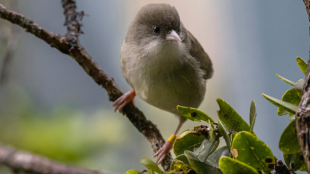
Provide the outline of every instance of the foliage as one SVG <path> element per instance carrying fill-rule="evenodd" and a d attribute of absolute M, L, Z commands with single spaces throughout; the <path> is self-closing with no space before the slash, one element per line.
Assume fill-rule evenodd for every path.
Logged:
<path fill-rule="evenodd" d="M 291 121 L 285 129 L 282 134 L 279 141 L 279 148 L 283 153 L 284 158 L 287 165 L 293 171 L 301 170 L 299 171 L 305 171 L 305 163 L 303 159 L 302 155 L 300 155 L 300 149 L 297 138 L 296 129 L 295 114 L 298 108 L 298 106 L 301 100 L 303 84 L 304 84 L 304 79 L 301 79 L 295 83 L 292 81 L 278 75 L 277 75 L 280 79 L 295 87 L 286 91 L 282 97 L 282 100 L 277 99 L 269 96 L 265 94 L 262 95 L 273 104 L 278 107 L 278 115 L 281 116 L 285 115 L 289 115 L 289 120 Z M 299 67 L 302 72 L 306 75 L 307 71 L 308 64 L 304 60 L 297 56 L 296 60 Z"/>
<path fill-rule="evenodd" d="M 252 101 L 250 109 L 250 125 L 227 103 L 221 99 L 217 99 L 220 109 L 218 112 L 219 120 L 217 124 L 206 114 L 196 109 L 180 106 L 176 108 L 189 119 L 193 121 L 205 121 L 208 126 L 202 127 L 197 127 L 192 130 L 187 130 L 177 137 L 173 149 L 176 156 L 170 167 L 171 169 L 170 173 L 179 173 L 181 172 L 188 173 L 207 174 L 205 173 L 216 174 L 247 173 L 259 174 L 257 173 L 268 173 L 274 169 L 275 161 L 272 151 L 265 143 L 257 138 L 253 131 L 253 129 L 256 117 L 256 109 L 255 102 Z M 143 158 L 142 162 L 147 168 L 149 173 L 166 173 L 161 171 L 156 164 L 147 158 Z M 218 148 L 220 137 L 223 137 L 226 143 L 226 146 Z M 208 131 L 201 131 L 202 128 Z M 147 166 L 145 161 L 149 164 Z"/>
<path fill-rule="evenodd" d="M 8 144 L 20 149 L 45 156 L 54 160 L 67 163 L 81 165 L 87 163 L 95 163 L 92 161 L 98 161 L 96 155 L 100 152 L 105 152 L 109 146 L 114 146 L 118 144 L 124 144 L 129 141 L 123 135 L 124 130 L 126 129 L 125 122 L 121 118 L 110 116 L 111 112 L 101 110 L 88 114 L 76 108 L 62 104 L 52 109 L 46 110 L 36 108 L 36 107 L 31 97 L 22 89 L 15 89 L 11 91 L 18 91 L 17 98 L 0 107 L 0 139 L 1 143 Z M 116 124 L 121 126 L 117 129 L 114 128 Z M 101 119 L 103 115 L 106 119 Z M 114 136 L 110 136 L 112 131 Z"/>
<path fill-rule="evenodd" d="M 220 109 L 218 112 L 219 121 L 217 123 L 209 116 L 198 109 L 181 106 L 176 106 L 180 114 L 190 120 L 200 122 L 205 121 L 209 126 L 201 127 L 197 127 L 192 130 L 187 130 L 177 137 L 173 149 L 176 156 L 170 167 L 171 171 L 167 173 L 176 173 L 219 174 L 249 174 L 270 173 L 274 170 L 276 161 L 272 151 L 265 143 L 258 138 L 254 132 L 254 126 L 257 115 L 255 101 L 251 102 L 249 118 L 249 124 L 227 103 L 222 99 L 216 99 Z M 296 134 L 296 124 L 293 116 L 296 112 L 299 103 L 301 99 L 301 91 L 304 81 L 300 80 L 295 83 L 283 77 L 276 75 L 282 80 L 295 87 L 286 91 L 281 100 L 262 94 L 267 100 L 278 107 L 278 116 L 288 115 L 291 122 L 282 133 L 279 142 L 279 148 L 282 152 L 286 163 L 290 170 L 294 171 L 298 170 L 305 171 L 305 163 L 301 156 Z M 142 162 L 148 169 L 148 173 L 166 173 L 159 169 L 157 165 L 149 159 L 143 158 Z M 296 58 L 297 62 L 302 72 L 306 74 L 307 63 L 300 58 Z M 226 143 L 226 146 L 218 148 L 220 137 L 223 137 Z M 203 127 L 205 131 L 200 131 Z M 147 160 L 148 165 L 145 164 Z"/>

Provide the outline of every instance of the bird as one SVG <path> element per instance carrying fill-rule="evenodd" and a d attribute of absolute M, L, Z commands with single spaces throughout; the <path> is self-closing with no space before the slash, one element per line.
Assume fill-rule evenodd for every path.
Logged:
<path fill-rule="evenodd" d="M 139 10 L 136 16 L 129 26 L 127 34 L 121 48 L 121 54 L 120 58 L 122 73 L 125 79 L 132 88 L 131 90 L 124 94 L 113 103 L 115 110 L 121 112 L 128 103 L 133 102 L 136 95 L 146 102 L 158 108 L 176 115 L 179 119 L 179 123 L 176 130 L 165 143 L 152 157 L 157 157 L 156 163 L 160 164 L 172 148 L 178 132 L 181 127 L 186 120 L 186 118 L 179 114 L 175 106 L 179 105 L 197 108 L 203 100 L 206 92 L 206 81 L 212 77 L 213 73 L 213 69 L 212 62 L 208 55 L 193 34 L 187 30 L 181 20 L 178 12 L 174 6 L 163 3 L 152 3 L 144 6 Z"/>

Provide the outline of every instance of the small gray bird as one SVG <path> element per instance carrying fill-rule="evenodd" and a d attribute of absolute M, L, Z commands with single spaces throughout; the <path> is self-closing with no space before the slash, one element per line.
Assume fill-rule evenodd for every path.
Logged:
<path fill-rule="evenodd" d="M 154 154 L 154 157 L 158 156 L 157 163 L 160 164 L 172 147 L 177 133 L 186 119 L 178 113 L 176 106 L 179 105 L 197 108 L 203 100 L 206 89 L 206 80 L 212 77 L 213 71 L 211 60 L 195 37 L 185 28 L 181 21 L 176 8 L 168 4 L 149 4 L 142 7 L 129 27 L 127 35 L 121 49 L 121 64 L 123 76 L 133 89 L 122 96 L 113 103 L 115 107 L 115 111 L 121 111 L 130 101 L 134 102 L 134 98 L 137 94 L 141 99 L 154 106 L 161 109 L 172 113 L 179 117 L 179 124 L 174 134 L 173 134 L 160 150 Z"/>

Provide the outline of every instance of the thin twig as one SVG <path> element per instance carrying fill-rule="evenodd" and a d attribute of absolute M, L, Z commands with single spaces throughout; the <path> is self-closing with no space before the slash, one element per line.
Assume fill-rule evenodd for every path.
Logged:
<path fill-rule="evenodd" d="M 4 6 L 0 4 L 0 18 L 6 19 L 12 23 L 16 24 L 23 28 L 28 32 L 43 40 L 51 46 L 57 49 L 63 53 L 69 55 L 77 61 L 87 74 L 93 78 L 96 83 L 106 89 L 109 97 L 110 101 L 114 101 L 118 98 L 123 94 L 113 79 L 106 74 L 91 57 L 85 50 L 83 46 L 79 43 L 78 36 L 78 30 L 73 28 L 78 26 L 72 24 L 78 22 L 76 18 L 75 6 L 76 5 L 72 6 L 72 0 L 62 0 L 63 6 L 65 8 L 66 22 L 68 32 L 65 36 L 61 36 L 52 32 L 47 31 L 31 20 L 16 12 L 9 10 L 7 10 Z M 139 110 L 130 102 L 123 110 L 123 112 L 132 123 L 148 140 L 150 142 L 154 152 L 155 152 L 161 148 L 165 142 L 165 141 L 156 126 L 150 121 L 146 119 L 143 113 Z M 162 163 L 164 170 L 167 171 L 169 170 L 172 159 L 171 154 L 169 154 Z M 70 6 L 70 12 L 66 7 Z M 66 37 L 69 35 L 71 37 Z"/>

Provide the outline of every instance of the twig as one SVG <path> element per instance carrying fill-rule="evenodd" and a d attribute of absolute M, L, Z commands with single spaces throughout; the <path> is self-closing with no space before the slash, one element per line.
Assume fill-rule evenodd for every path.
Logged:
<path fill-rule="evenodd" d="M 307 74 L 303 88 L 303 93 L 301 101 L 299 105 L 298 111 L 296 113 L 296 125 L 298 141 L 306 163 L 308 174 L 310 171 L 310 51 L 309 53 L 309 58 L 308 63 Z M 306 7 L 306 10 L 308 15 L 309 23 L 310 21 L 310 0 L 303 0 Z"/>
<path fill-rule="evenodd" d="M 4 6 L 0 4 L 0 18 L 6 19 L 12 23 L 16 24 L 23 28 L 28 32 L 34 35 L 43 40 L 51 46 L 54 47 L 63 53 L 69 55 L 77 61 L 87 74 L 93 78 L 96 83 L 106 89 L 109 97 L 110 101 L 114 101 L 118 98 L 123 94 L 120 90 L 117 85 L 112 78 L 107 75 L 97 64 L 85 50 L 83 46 L 79 43 L 78 36 L 78 30 L 76 27 L 79 25 L 73 25 L 77 22 L 76 17 L 75 6 L 72 5 L 73 0 L 62 0 L 63 7 L 65 7 L 66 23 L 68 30 L 66 36 L 61 36 L 52 32 L 47 31 L 31 20 L 27 18 L 22 15 L 10 10 L 7 10 Z M 159 131 L 153 123 L 145 118 L 144 114 L 139 110 L 130 102 L 123 110 L 123 112 L 132 123 L 148 140 L 150 142 L 154 152 L 156 152 L 165 142 L 165 141 Z M 165 171 L 168 171 L 172 160 L 171 154 L 169 154 L 162 163 L 162 165 Z M 67 7 L 71 5 L 70 10 Z M 69 35 L 71 37 L 66 37 Z"/>
<path fill-rule="evenodd" d="M 288 167 L 280 160 L 279 160 L 275 157 L 276 162 L 275 165 L 275 171 L 277 171 L 273 174 L 294 174 L 294 172 L 288 169 Z"/>
<path fill-rule="evenodd" d="M 55 162 L 45 157 L 43 157 L 26 152 L 22 151 L 19 151 L 11 147 L 5 146 L 0 143 L 0 163 L 1 163 L 7 166 L 17 172 L 21 171 L 39 174 L 105 174 L 101 172 L 85 169 L 62 164 L 57 162 Z"/>

